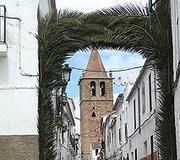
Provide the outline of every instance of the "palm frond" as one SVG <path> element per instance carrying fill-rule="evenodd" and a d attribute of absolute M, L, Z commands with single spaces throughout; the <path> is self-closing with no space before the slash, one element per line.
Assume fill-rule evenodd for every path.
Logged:
<path fill-rule="evenodd" d="M 101 49 L 112 49 L 130 51 L 136 52 L 140 54 L 151 62 L 155 68 L 157 73 L 157 78 L 159 90 L 158 91 L 158 98 L 159 108 L 156 121 L 157 139 L 157 147 L 160 153 L 161 159 L 176 159 L 175 133 L 174 114 L 173 93 L 172 95 L 173 83 L 173 54 L 172 47 L 171 28 L 170 13 L 169 0 L 161 0 L 153 11 L 151 17 L 151 24 L 148 14 L 147 8 L 131 4 L 124 6 L 117 6 L 87 14 L 83 14 L 76 11 L 71 11 L 65 10 L 60 12 L 58 16 L 54 18 L 48 18 L 40 21 L 38 38 L 39 46 L 39 83 L 41 89 L 52 89 L 51 87 L 61 79 L 59 72 L 61 72 L 62 65 L 71 54 L 79 50 L 85 50 L 92 44 Z M 39 102 L 41 102 L 44 92 L 44 90 L 39 96 Z M 38 107 L 42 110 L 42 105 Z M 49 114 L 44 113 L 46 117 Z M 43 123 L 41 120 L 39 123 Z"/>
<path fill-rule="evenodd" d="M 39 22 L 38 29 L 38 37 L 37 35 L 38 43 L 38 50 L 39 70 L 39 74 L 38 105 L 38 122 L 39 144 L 39 160 L 55 160 L 56 156 L 55 137 L 54 111 L 52 99 L 52 90 L 59 85 L 62 79 L 61 74 L 62 70 L 62 66 L 66 59 L 70 57 L 72 53 L 84 47 L 81 47 L 85 44 L 79 40 L 75 41 L 73 37 L 77 38 L 74 33 L 71 32 L 70 28 L 77 26 L 79 22 L 76 18 L 80 17 L 83 14 L 76 12 L 71 12 L 64 10 L 59 13 L 59 15 L 54 14 L 49 17 L 42 18 L 38 18 Z"/>
<path fill-rule="evenodd" d="M 159 90 L 158 91 L 158 111 L 156 119 L 157 147 L 160 153 L 161 159 L 176 159 L 176 146 L 174 116 L 173 87 L 173 56 L 172 45 L 171 30 L 170 11 L 169 0 L 160 1 L 152 13 L 151 19 L 152 23 L 150 23 L 148 13 L 146 8 L 140 8 L 133 5 L 122 6 L 118 6 L 107 9 L 102 10 L 92 14 L 85 17 L 85 22 L 92 23 L 101 26 L 106 26 L 110 31 L 104 34 L 100 35 L 96 35 L 92 36 L 93 43 L 95 44 L 97 48 L 108 48 L 120 50 L 130 51 L 134 51 L 142 55 L 146 58 L 148 58 L 156 69 L 157 73 L 157 78 Z M 96 16 L 98 17 L 96 20 Z"/>
<path fill-rule="evenodd" d="M 119 5 L 117 5 L 117 6 L 106 9 L 101 10 L 100 13 L 101 13 L 106 16 L 125 16 L 132 15 L 137 16 L 135 15 L 144 16 L 142 15 L 147 16 L 148 14 L 148 9 L 145 7 L 132 4 L 126 4 L 125 6 Z"/>
<path fill-rule="evenodd" d="M 58 13 L 58 19 L 62 19 L 73 18 L 78 18 L 84 14 L 81 12 L 79 12 L 74 10 L 64 9 L 62 10 L 61 8 Z"/>

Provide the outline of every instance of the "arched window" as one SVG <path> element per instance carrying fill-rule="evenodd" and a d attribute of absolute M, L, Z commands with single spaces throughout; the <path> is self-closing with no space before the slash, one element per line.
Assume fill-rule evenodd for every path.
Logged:
<path fill-rule="evenodd" d="M 96 115 L 94 111 L 92 113 L 92 117 L 96 117 Z"/>
<path fill-rule="evenodd" d="M 100 96 L 104 96 L 105 94 L 105 82 L 100 82 Z"/>
<path fill-rule="evenodd" d="M 91 96 L 96 96 L 96 83 L 93 81 L 91 81 L 90 86 L 90 92 Z"/>
<path fill-rule="evenodd" d="M 146 103 L 145 90 L 145 83 L 143 81 L 142 86 L 142 113 L 145 113 L 146 107 Z"/>

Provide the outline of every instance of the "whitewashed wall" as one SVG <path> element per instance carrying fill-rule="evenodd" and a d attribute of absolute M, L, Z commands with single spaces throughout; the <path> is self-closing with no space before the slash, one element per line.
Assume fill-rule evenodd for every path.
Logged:
<path fill-rule="evenodd" d="M 117 142 L 117 138 L 116 134 L 118 134 L 117 130 L 116 132 L 116 127 L 117 115 L 116 111 L 113 111 L 112 113 L 108 115 L 103 117 L 104 121 L 104 130 L 103 130 L 105 138 L 105 158 L 108 159 L 112 159 L 115 154 L 117 150 L 116 144 Z"/>
<path fill-rule="evenodd" d="M 24 72 L 26 73 L 36 75 L 38 71 L 37 45 L 37 41 L 35 37 L 37 33 L 37 16 L 38 0 L 32 0 L 31 1 L 25 0 L 1 0 L 0 4 L 6 6 L 7 12 L 7 17 L 17 17 L 17 19 L 7 19 L 7 44 L 8 48 L 6 57 L 0 57 L 0 121 L 0 135 L 26 135 L 37 134 L 37 90 L 35 89 L 37 85 L 37 77 L 30 77 L 20 75 Z M 22 70 L 19 69 L 20 65 Z M 21 19 L 21 22 L 18 20 Z"/>
<path fill-rule="evenodd" d="M 96 149 L 93 149 L 91 145 L 90 146 L 90 151 L 89 160 L 97 160 L 99 156 L 99 155 L 100 154 L 96 155 Z M 100 148 L 99 150 L 98 148 L 98 154 L 99 152 Z"/>
<path fill-rule="evenodd" d="M 120 114 L 121 116 L 121 123 L 119 120 L 120 125 L 122 129 L 121 136 L 122 134 L 122 141 L 121 145 L 118 146 L 122 149 L 123 157 L 127 158 L 127 152 L 129 155 L 130 160 L 134 160 L 135 156 L 135 149 L 137 149 L 137 159 L 140 159 L 147 156 L 151 154 L 150 142 L 150 138 L 153 134 L 155 140 L 155 116 L 154 111 L 156 107 L 155 94 L 154 75 L 154 71 L 148 69 L 148 70 L 144 72 L 140 80 L 137 85 L 140 89 L 140 111 L 141 131 L 141 135 L 138 130 L 138 128 L 135 132 L 134 125 L 134 99 L 136 102 L 136 128 L 140 127 L 139 126 L 139 122 L 138 111 L 139 113 L 138 104 L 138 91 L 137 86 L 135 89 L 132 95 L 128 100 L 128 105 L 125 105 L 127 102 L 124 102 L 120 108 L 118 110 L 118 118 L 116 119 L 120 119 Z M 142 84 L 143 80 L 145 83 L 145 90 L 146 108 L 145 113 L 142 113 L 142 97 L 141 92 L 142 88 Z M 149 75 L 151 72 L 151 80 L 152 105 L 152 110 L 150 113 L 149 104 Z M 126 142 L 125 135 L 125 131 L 124 126 L 127 121 L 128 127 L 128 137 Z M 144 142 L 147 141 L 147 153 L 145 153 L 144 146 Z M 155 146 L 154 144 L 154 151 L 156 151 Z M 126 100 L 127 96 L 127 94 L 124 99 Z M 148 121 L 145 123 L 143 122 Z M 124 109 L 123 108 L 124 105 Z"/>
<path fill-rule="evenodd" d="M 180 2 L 177 0 L 171 0 L 171 4 L 172 18 L 171 16 L 172 20 L 172 29 L 173 41 L 173 45 L 174 59 L 173 64 L 174 62 L 174 70 L 176 71 L 178 64 L 178 63 L 180 59 L 180 26 L 179 22 L 180 14 Z"/>
<path fill-rule="evenodd" d="M 126 143 L 125 132 L 125 128 L 124 126 L 126 122 L 127 124 L 128 119 L 128 115 L 127 111 L 128 107 L 128 101 L 127 103 L 126 99 L 132 87 L 132 84 L 128 83 L 125 89 L 125 91 L 123 95 L 124 99 L 123 97 L 123 101 L 122 104 L 118 104 L 117 109 L 117 123 L 116 127 L 117 135 L 116 133 L 117 144 L 116 142 L 117 150 L 121 151 L 120 150 L 120 149 L 122 146 L 123 145 Z M 118 139 L 120 139 L 119 134 L 119 129 L 121 129 L 121 141 Z"/>
<path fill-rule="evenodd" d="M 177 150 L 177 159 L 180 160 L 180 97 L 179 99 L 180 95 L 180 78 L 178 84 L 178 85 L 175 91 L 175 116 L 176 132 L 176 143 L 177 145 L 176 144 Z"/>
<path fill-rule="evenodd" d="M 176 72 L 180 59 L 180 22 L 179 24 L 180 18 L 180 1 L 178 0 L 171 0 L 171 7 L 172 17 L 171 15 L 172 21 L 172 27 L 173 45 L 173 55 L 174 73 L 177 73 Z M 180 94 L 180 79 L 177 86 L 177 87 L 175 91 L 175 115 L 176 133 L 177 151 L 177 159 L 180 160 L 180 106 L 179 108 L 180 100 L 179 98 Z M 174 75 L 174 79 L 176 79 L 176 74 L 175 74 Z"/>
<path fill-rule="evenodd" d="M 79 152 L 78 150 L 77 153 L 78 153 L 76 156 L 75 152 L 76 153 L 74 149 L 72 150 L 70 139 L 70 133 L 73 137 L 74 138 L 79 138 L 76 131 L 75 126 L 71 125 L 70 123 L 70 119 L 68 117 L 64 116 L 62 116 L 63 118 L 63 123 L 66 127 L 67 125 L 68 131 L 67 129 L 64 133 L 62 130 L 63 130 L 62 127 L 57 127 L 56 130 L 56 147 L 57 153 L 56 160 L 59 160 L 61 156 L 61 159 L 68 160 L 80 159 Z M 71 118 L 75 121 L 75 106 L 73 100 L 74 99 L 68 98 L 68 100 L 69 106 L 64 106 L 64 112 Z M 80 148 L 79 149 L 80 151 Z"/>

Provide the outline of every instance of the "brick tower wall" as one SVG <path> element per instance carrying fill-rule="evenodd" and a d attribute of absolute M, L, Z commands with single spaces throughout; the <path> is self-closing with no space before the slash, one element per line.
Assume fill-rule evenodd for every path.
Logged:
<path fill-rule="evenodd" d="M 80 84 L 80 103 L 81 123 L 81 136 L 82 160 L 88 160 L 88 159 L 90 152 L 90 143 L 92 146 L 96 146 L 101 143 L 102 135 L 101 136 L 100 126 L 101 118 L 112 111 L 113 102 L 112 87 L 112 79 L 108 78 L 95 78 L 89 79 L 91 78 L 84 78 L 86 79 L 81 79 Z M 91 96 L 90 93 L 90 82 L 93 81 L 96 83 L 96 96 Z M 99 93 L 99 89 L 100 91 L 99 85 L 101 81 L 105 82 L 105 96 L 100 96 Z M 92 112 L 94 111 L 96 115 L 96 117 L 92 117 Z"/>

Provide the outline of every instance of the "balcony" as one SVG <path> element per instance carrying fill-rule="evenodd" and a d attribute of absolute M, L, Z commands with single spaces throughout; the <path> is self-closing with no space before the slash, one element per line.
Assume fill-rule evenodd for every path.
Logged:
<path fill-rule="evenodd" d="M 61 115 L 56 115 L 55 118 L 55 125 L 58 127 L 62 127 L 63 125 L 63 120 Z"/>
<path fill-rule="evenodd" d="M 69 144 L 70 148 L 69 146 L 71 152 L 72 152 L 74 156 L 77 155 L 77 142 L 79 141 L 70 134 L 70 139 L 69 137 L 70 146 Z"/>

